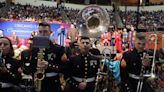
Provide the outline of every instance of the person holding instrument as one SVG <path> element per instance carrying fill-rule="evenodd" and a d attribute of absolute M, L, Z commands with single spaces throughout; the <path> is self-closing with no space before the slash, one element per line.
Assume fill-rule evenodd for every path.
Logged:
<path fill-rule="evenodd" d="M 61 84 L 59 78 L 60 78 L 59 73 L 63 72 L 62 71 L 62 68 L 64 64 L 67 60 L 67 57 L 64 50 L 64 47 L 60 46 L 56 44 L 54 44 L 49 40 L 51 39 L 44 39 L 50 37 L 51 29 L 49 24 L 45 22 L 40 22 L 42 23 L 39 23 L 38 31 L 38 35 L 37 35 L 36 39 L 35 38 L 34 36 L 32 45 L 33 44 L 31 51 L 31 62 L 34 62 L 33 69 L 34 81 L 34 85 L 38 83 L 35 83 L 35 79 L 39 79 L 39 76 L 35 76 L 38 71 L 38 67 L 40 69 L 44 69 L 43 76 L 44 76 L 41 80 L 41 88 L 40 92 L 62 92 Z M 34 44 L 39 44 L 39 46 L 34 46 Z M 50 42 L 48 44 L 43 42 L 48 42 L 46 41 Z M 36 90 L 39 88 L 35 88 Z M 42 49 L 43 47 L 45 49 Z M 41 46 L 42 48 L 40 48 Z M 48 46 L 45 46 L 46 45 Z"/>
<path fill-rule="evenodd" d="M 21 65 L 19 61 L 11 57 L 15 56 L 14 55 L 14 51 L 12 45 L 11 40 L 6 37 L 0 37 L 0 54 L 1 52 L 0 57 L 0 92 L 21 92 L 20 88 L 18 86 L 20 82 L 21 78 L 22 68 L 21 70 Z"/>
<path fill-rule="evenodd" d="M 146 82 L 146 77 L 145 79 L 144 74 L 147 68 L 151 66 L 150 61 L 150 57 L 149 59 L 148 55 L 145 50 L 146 38 L 145 34 L 141 33 L 137 33 L 135 38 L 136 40 L 135 39 L 135 43 L 134 47 L 135 46 L 133 50 L 125 52 L 123 55 L 121 62 L 120 72 L 121 74 L 121 92 L 137 92 L 138 88 L 141 92 L 152 92 L 151 88 L 149 86 Z"/>

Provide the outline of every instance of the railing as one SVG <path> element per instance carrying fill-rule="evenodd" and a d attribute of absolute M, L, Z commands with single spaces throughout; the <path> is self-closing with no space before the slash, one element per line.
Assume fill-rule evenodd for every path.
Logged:
<path fill-rule="evenodd" d="M 36 6 L 39 6 L 43 4 L 46 6 L 50 6 L 57 7 L 57 3 L 53 1 L 48 1 L 34 0 L 15 0 L 15 4 L 19 4 L 17 3 L 24 5 L 28 4 Z M 139 9 L 142 11 L 153 11 L 164 10 L 164 5 L 158 5 L 156 6 L 143 6 Z M 87 6 L 88 5 L 73 4 L 69 3 L 65 3 L 65 7 L 69 7 L 73 9 L 85 9 L 83 8 Z M 129 10 L 133 11 L 137 11 L 137 6 L 127 6 L 127 11 L 131 11 Z M 105 8 L 109 10 L 112 10 L 112 6 L 108 6 L 110 5 L 106 6 L 100 6 L 104 8 Z M 123 11 L 125 11 L 125 7 L 124 6 L 120 6 L 120 10 Z M 4 2 L 6 0 L 0 0 L 0 2 Z"/>

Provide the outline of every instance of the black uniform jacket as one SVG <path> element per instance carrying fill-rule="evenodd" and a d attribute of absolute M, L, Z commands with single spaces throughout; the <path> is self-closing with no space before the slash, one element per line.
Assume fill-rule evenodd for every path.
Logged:
<path fill-rule="evenodd" d="M 21 79 L 21 75 L 18 71 L 18 67 L 19 69 L 21 67 L 21 63 L 17 60 L 11 57 L 9 57 L 5 56 L 3 59 L 4 63 L 5 62 L 3 66 L 5 66 L 7 68 L 8 72 L 0 72 L 0 82 L 7 83 L 15 84 L 18 85 L 18 83 L 19 83 Z"/>
<path fill-rule="evenodd" d="M 50 72 L 54 72 L 58 73 L 62 72 L 64 63 L 61 61 L 61 58 L 64 53 L 65 53 L 64 48 L 65 47 L 60 46 L 56 44 L 57 45 L 54 45 L 51 43 L 49 48 L 46 48 L 43 55 L 44 56 L 44 60 L 48 62 L 48 67 L 45 71 L 46 73 Z M 38 53 L 39 49 L 37 48 L 33 48 L 32 51 L 32 60 L 30 61 L 34 62 L 34 69 L 33 67 L 35 73 L 36 70 L 38 57 Z"/>
<path fill-rule="evenodd" d="M 65 71 L 65 76 L 70 77 L 68 78 L 72 79 L 72 77 L 84 78 L 84 79 L 96 77 L 97 75 L 98 69 L 100 65 L 99 59 L 94 56 L 87 54 L 89 55 L 85 55 L 79 54 L 80 55 L 75 55 L 71 56 L 69 61 L 67 63 L 65 67 L 64 73 Z"/>

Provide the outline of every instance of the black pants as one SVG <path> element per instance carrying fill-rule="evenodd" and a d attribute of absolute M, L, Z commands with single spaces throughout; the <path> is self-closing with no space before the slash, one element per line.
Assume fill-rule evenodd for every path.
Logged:
<path fill-rule="evenodd" d="M 61 84 L 58 76 L 56 77 L 51 77 L 47 78 L 47 77 L 43 80 L 42 81 L 42 87 L 41 92 L 62 92 Z"/>
<path fill-rule="evenodd" d="M 94 92 L 95 87 L 95 83 L 87 83 L 87 85 L 86 89 L 82 90 L 80 89 L 76 86 L 69 83 L 66 83 L 66 85 L 64 89 L 64 92 Z"/>
<path fill-rule="evenodd" d="M 126 81 L 121 83 L 121 92 L 128 92 L 127 87 L 129 88 L 130 92 L 136 92 L 137 90 L 138 81 L 140 80 L 132 79 L 131 78 Z M 142 91 L 140 92 L 154 92 L 152 88 L 150 86 L 146 81 L 146 79 L 144 79 L 143 82 Z M 128 86 L 126 86 L 127 83 Z"/>
<path fill-rule="evenodd" d="M 11 86 L 13 87 L 4 88 L 0 88 L 0 92 L 21 92 L 21 89 L 17 86 Z"/>

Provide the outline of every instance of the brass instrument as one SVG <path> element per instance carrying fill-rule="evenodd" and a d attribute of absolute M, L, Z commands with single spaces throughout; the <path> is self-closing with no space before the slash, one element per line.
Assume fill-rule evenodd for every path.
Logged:
<path fill-rule="evenodd" d="M 158 38 L 157 34 L 153 33 L 155 34 L 151 34 L 149 37 L 151 41 L 152 40 L 154 43 L 154 47 L 153 60 L 151 68 L 150 76 L 147 80 L 148 83 L 152 89 L 156 92 L 161 92 L 163 91 L 158 91 L 156 90 L 160 90 L 163 88 L 160 88 L 159 83 L 160 83 L 160 79 L 159 78 L 156 74 L 155 72 L 156 66 L 155 68 L 156 62 L 155 62 L 157 47 L 157 42 Z"/>
<path fill-rule="evenodd" d="M 91 43 L 94 43 L 95 40 L 99 39 L 103 33 L 110 31 L 109 28 L 111 26 L 110 23 L 110 16 L 109 16 L 107 11 L 101 7 L 96 5 L 90 5 L 86 7 L 79 12 L 76 20 L 76 27 L 79 32 L 80 37 L 81 36 L 85 36 L 91 38 Z M 105 83 L 105 89 L 103 88 L 102 90 L 99 88 L 100 86 L 98 78 L 99 78 L 99 74 L 100 75 L 110 76 L 109 75 L 107 70 L 107 73 L 101 70 L 105 70 L 101 68 L 104 68 L 104 64 L 102 64 L 98 70 L 96 80 L 94 92 L 101 91 L 99 90 L 103 91 L 108 90 L 108 83 Z M 111 60 L 111 56 L 94 55 L 91 52 L 90 54 L 91 56 L 101 59 L 107 59 Z M 121 27 L 119 26 L 122 22 L 121 19 L 117 19 L 115 20 L 118 25 L 116 26 Z M 115 14 L 117 18 L 119 17 L 119 13 L 118 12 L 120 11 L 115 11 Z M 117 8 L 115 7 L 114 7 L 112 8 Z M 110 52 L 109 54 L 111 54 Z M 103 63 L 105 63 L 104 61 Z M 122 25 L 121 26 L 122 28 Z"/>
<path fill-rule="evenodd" d="M 111 75 L 110 77 L 111 73 L 110 75 L 110 70 L 107 64 L 111 61 L 108 60 L 114 61 L 111 59 L 111 50 L 108 48 L 104 48 L 102 52 L 103 55 L 94 55 L 91 53 L 89 53 L 90 55 L 96 58 L 98 58 L 103 61 L 100 61 L 103 63 L 100 64 L 100 68 L 98 68 L 98 70 L 96 80 L 94 92 L 98 92 L 96 91 L 103 92 L 108 92 L 106 91 L 111 90 L 109 86 L 113 86 L 112 87 L 115 85 L 110 85 L 109 79 L 111 78 L 114 79 Z M 101 81 L 100 83 L 99 77 L 102 78 L 99 76 L 104 76 L 104 77 Z M 103 70 L 106 68 L 104 68 L 106 65 L 107 67 L 106 71 Z M 114 81 L 111 83 L 114 84 Z M 114 90 L 113 88 L 112 90 Z"/>
<path fill-rule="evenodd" d="M 158 38 L 157 34 L 151 34 L 150 37 L 153 41 L 153 38 L 155 40 L 154 43 L 154 47 L 153 60 L 151 68 L 151 71 L 149 79 L 153 79 L 156 78 L 155 71 L 155 59 L 157 48 L 157 42 Z"/>
<path fill-rule="evenodd" d="M 143 79 L 144 77 L 148 77 L 147 81 L 149 82 L 150 81 L 155 79 L 156 78 L 157 78 L 155 74 L 155 59 L 157 48 L 157 42 L 158 38 L 157 34 L 153 33 L 155 34 L 151 34 L 148 38 L 149 40 L 154 42 L 154 47 L 153 56 L 146 56 L 146 54 L 145 52 L 142 59 L 144 59 L 146 57 L 150 58 L 148 59 L 152 58 L 153 59 L 151 69 L 150 74 L 149 74 L 146 76 L 144 76 L 144 72 L 145 68 L 143 64 L 142 66 L 140 76 L 141 77 L 138 83 L 137 90 L 136 92 L 141 92 L 142 91 L 143 83 Z"/>
<path fill-rule="evenodd" d="M 77 24 L 77 28 L 79 32 L 80 35 L 82 36 L 86 36 L 92 38 L 94 38 L 101 37 L 101 33 L 102 34 L 106 31 L 108 31 L 108 29 L 110 22 L 109 16 L 106 10 L 100 7 L 101 6 L 94 5 L 90 5 L 86 7 L 79 12 L 77 18 L 76 22 Z"/>
<path fill-rule="evenodd" d="M 146 53 L 143 53 L 143 57 L 141 57 L 142 61 L 142 64 L 139 77 L 141 78 L 139 79 L 136 92 L 141 92 L 142 90 L 143 84 L 144 74 L 145 66 L 143 64 L 144 61 L 143 61 L 146 57 Z"/>
<path fill-rule="evenodd" d="M 34 84 L 36 92 L 41 92 L 41 88 L 42 80 L 44 79 L 45 75 L 44 76 L 45 69 L 38 67 L 37 66 L 37 71 L 34 75 Z M 44 59 L 44 50 L 46 49 L 42 48 L 39 48 L 39 51 L 37 56 L 38 60 L 39 61 L 45 60 Z"/>
<path fill-rule="evenodd" d="M 76 27 L 79 32 L 80 37 L 81 36 L 85 36 L 91 38 L 91 44 L 93 43 L 100 38 L 103 33 L 110 31 L 109 28 L 111 26 L 110 21 L 110 17 L 107 11 L 101 7 L 96 5 L 90 5 L 86 7 L 79 12 L 77 16 L 76 23 Z M 107 76 L 110 74 L 106 73 L 102 72 L 104 71 L 101 71 L 105 69 L 100 69 L 100 68 L 104 68 L 104 64 L 102 64 L 103 66 L 99 68 L 97 74 L 97 76 L 95 86 L 94 92 L 99 91 L 100 91 L 98 87 L 99 86 L 98 82 L 99 83 L 98 79 L 99 75 L 103 75 Z M 115 20 L 117 24 L 115 24 L 119 27 L 123 27 L 122 21 L 120 17 L 118 11 L 119 13 L 118 9 L 116 9 L 115 14 L 116 18 L 120 18 Z M 110 59 L 111 61 L 111 56 L 94 55 L 91 52 L 90 54 L 91 56 L 101 59 Z M 118 8 L 118 5 L 115 5 L 113 8 Z M 105 84 L 107 86 L 108 86 L 108 82 L 107 85 Z M 105 88 L 104 92 L 106 90 Z"/>
<path fill-rule="evenodd" d="M 109 17 L 110 18 L 106 10 L 100 7 L 101 6 L 94 5 L 90 5 L 86 7 L 79 12 L 77 18 L 76 22 L 77 26 L 77 30 L 79 31 L 80 36 L 85 36 L 91 38 L 91 43 L 93 43 L 95 39 L 99 38 L 100 37 L 102 36 L 100 35 L 108 31 L 109 23 L 110 25 L 110 21 Z M 96 91 L 100 90 L 99 85 L 100 85 L 99 82 L 99 75 L 106 74 L 102 72 L 101 71 L 99 67 L 97 74 L 95 86 L 94 92 L 98 92 Z M 95 55 L 96 58 L 98 56 L 96 55 Z M 93 57 L 92 53 L 90 53 Z"/>
<path fill-rule="evenodd" d="M 2 52 L 3 52 L 1 48 L 0 51 L 0 68 L 3 67 L 4 67 L 3 63 L 2 59 L 3 60 L 2 56 Z"/>

